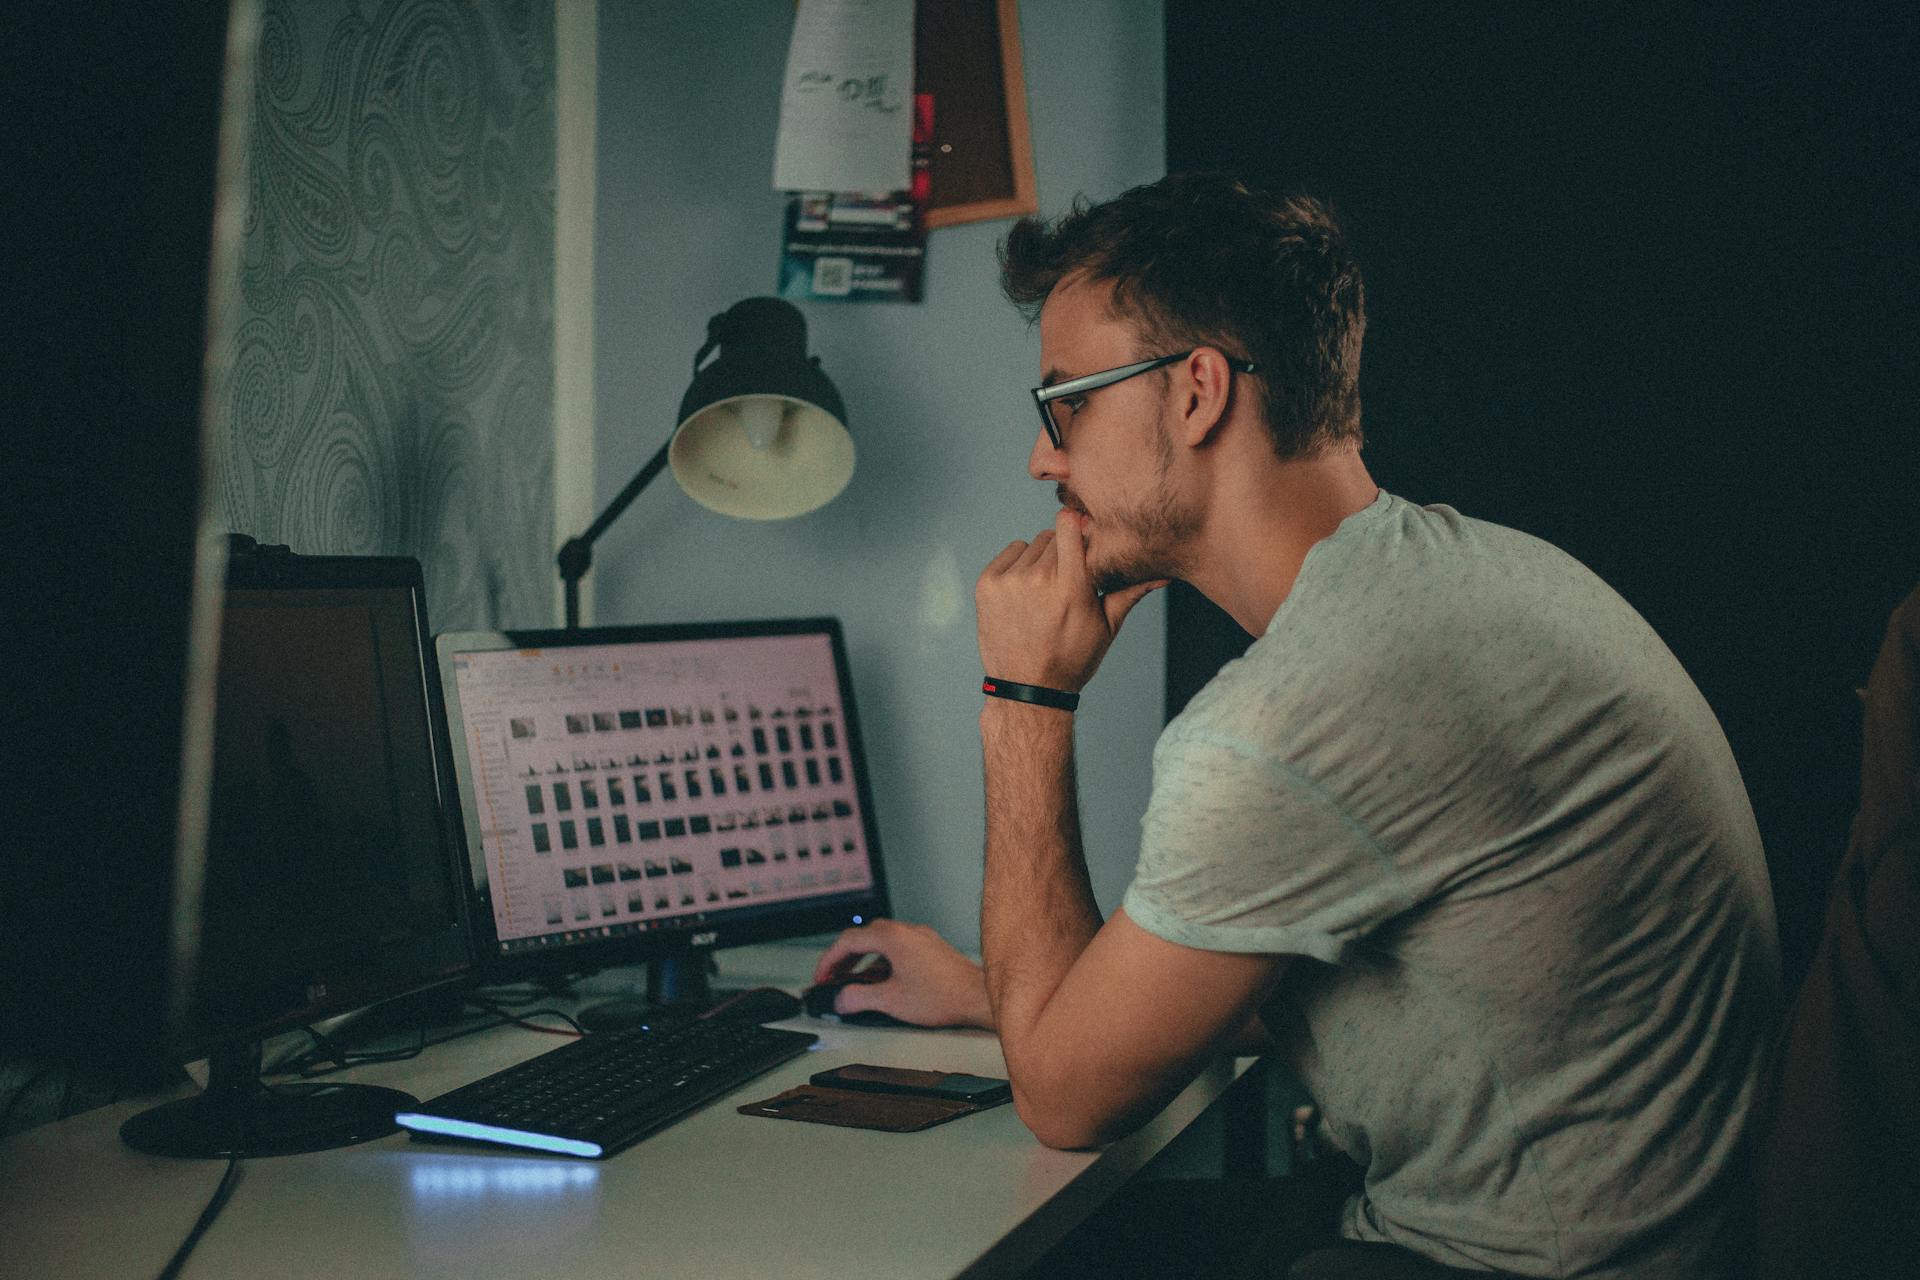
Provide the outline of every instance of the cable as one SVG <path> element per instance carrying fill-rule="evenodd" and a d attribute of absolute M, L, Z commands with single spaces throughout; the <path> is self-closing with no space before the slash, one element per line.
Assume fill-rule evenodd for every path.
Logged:
<path fill-rule="evenodd" d="M 418 1028 L 420 1041 L 407 1049 L 355 1053 L 347 1051 L 333 1038 L 311 1027 L 302 1027 L 315 1042 L 309 1049 L 275 1066 L 272 1074 L 296 1074 L 306 1080 L 316 1079 L 366 1064 L 407 1060 L 417 1056 L 427 1048 L 506 1025 L 516 1025 L 547 1034 L 574 1036 L 584 1034 L 579 1025 L 561 1011 L 553 1009 L 534 1010 L 524 1015 L 516 1015 L 485 1001 L 470 999 L 471 1003 L 491 1016 L 485 1020 L 438 1037 L 427 1038 L 425 1026 Z M 565 1019 L 572 1029 L 539 1026 L 526 1019 L 539 1016 L 551 1016 Z"/>
<path fill-rule="evenodd" d="M 315 1042 L 308 1050 L 274 1066 L 274 1074 L 296 1073 L 304 1079 L 311 1079 L 367 1064 L 404 1061 L 417 1056 L 434 1041 L 428 1041 L 424 1025 L 416 1029 L 420 1040 L 416 1044 L 402 1049 L 356 1052 L 348 1051 L 335 1039 L 310 1027 L 302 1027 Z"/>
<path fill-rule="evenodd" d="M 557 1009 L 540 1009 L 521 1014 L 513 1014 L 492 1003 L 469 995 L 469 1003 L 501 1018 L 504 1022 L 542 1033 L 579 1037 L 586 1035 L 583 1027 L 571 1016 Z M 566 1022 L 571 1030 L 537 1025 L 529 1020 L 541 1016 L 557 1017 Z"/>
<path fill-rule="evenodd" d="M 557 993 L 542 985 L 528 982 L 482 988 L 468 999 L 472 1002 L 484 1001 L 503 1008 L 520 1008 L 551 997 Z"/>
<path fill-rule="evenodd" d="M 237 1182 L 241 1162 L 238 1156 L 230 1159 L 227 1169 L 214 1193 L 186 1238 L 159 1275 L 158 1280 L 176 1280 L 189 1255 L 224 1207 Z"/>
<path fill-rule="evenodd" d="M 59 1068 L 56 1066 L 49 1066 L 37 1070 L 27 1078 L 26 1082 L 17 1089 L 4 1108 L 0 1110 L 0 1135 L 7 1133 L 7 1125 L 11 1118 L 17 1105 L 26 1097 L 40 1081 Z"/>

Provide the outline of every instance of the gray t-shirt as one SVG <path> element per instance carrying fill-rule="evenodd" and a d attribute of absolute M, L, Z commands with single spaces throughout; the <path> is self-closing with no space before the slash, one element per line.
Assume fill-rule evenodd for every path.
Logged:
<path fill-rule="evenodd" d="M 1634 610 L 1577 561 L 1532 536 L 1384 494 L 1314 547 L 1268 631 L 1199 693 L 1159 740 L 1138 868 L 1123 906 L 1140 927 L 1190 948 L 1296 956 L 1263 1016 L 1343 1147 L 1366 1169 L 1366 1190 L 1346 1207 L 1347 1237 L 1397 1243 L 1448 1264 L 1551 1277 L 1719 1275 L 1736 1244 L 1744 1135 L 1780 1002 L 1779 953 L 1761 845 L 1743 784 L 1716 719 L 1675 658 Z"/>

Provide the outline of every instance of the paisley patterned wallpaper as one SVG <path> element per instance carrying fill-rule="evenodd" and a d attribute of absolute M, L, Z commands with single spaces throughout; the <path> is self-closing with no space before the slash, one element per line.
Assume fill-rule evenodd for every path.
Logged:
<path fill-rule="evenodd" d="M 243 295 L 225 387 L 233 427 L 221 455 L 221 499 L 230 528 L 307 554 L 414 554 L 425 566 L 431 622 L 438 628 L 551 625 L 553 613 L 553 325 L 555 66 L 552 0 L 266 0 L 253 117 Z"/>

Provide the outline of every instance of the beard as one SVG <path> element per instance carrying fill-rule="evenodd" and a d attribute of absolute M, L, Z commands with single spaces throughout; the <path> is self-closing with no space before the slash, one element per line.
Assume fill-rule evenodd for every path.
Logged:
<path fill-rule="evenodd" d="M 1156 436 L 1158 467 L 1152 493 L 1128 509 L 1104 509 L 1097 521 L 1102 543 L 1118 542 L 1117 546 L 1089 546 L 1087 569 L 1093 587 L 1103 595 L 1143 582 L 1180 577 L 1179 548 L 1199 529 L 1200 513 L 1181 504 L 1170 482 L 1171 447 L 1163 433 Z M 1056 497 L 1061 505 L 1091 519 L 1089 509 L 1064 485 L 1056 485 Z"/>

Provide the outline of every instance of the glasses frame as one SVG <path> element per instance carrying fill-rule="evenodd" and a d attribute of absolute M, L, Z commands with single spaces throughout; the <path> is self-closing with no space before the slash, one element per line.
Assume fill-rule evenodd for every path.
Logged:
<path fill-rule="evenodd" d="M 1063 449 L 1062 433 L 1052 414 L 1052 402 L 1070 396 L 1083 394 L 1112 385 L 1185 359 L 1198 348 L 1132 363 L 1035 388 L 1031 392 L 1044 428 L 1054 450 Z M 1228 356 L 1223 356 L 1230 370 L 1242 373 L 1253 373 L 1258 369 L 1255 362 Z"/>

